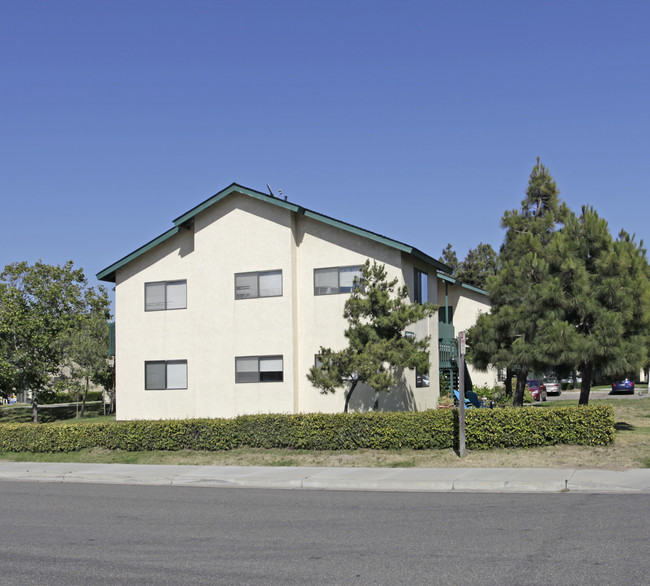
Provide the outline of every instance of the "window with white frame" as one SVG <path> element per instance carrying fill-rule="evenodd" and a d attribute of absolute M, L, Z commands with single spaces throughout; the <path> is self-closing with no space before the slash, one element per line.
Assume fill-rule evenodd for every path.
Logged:
<path fill-rule="evenodd" d="M 428 302 L 428 275 L 427 273 L 416 268 L 414 271 L 414 303 L 424 303 Z"/>
<path fill-rule="evenodd" d="M 282 296 L 283 292 L 282 285 L 282 270 L 273 270 L 271 271 L 264 271 L 241 273 L 235 274 L 235 299 L 244 299 L 266 297 Z"/>
<path fill-rule="evenodd" d="M 175 281 L 166 281 L 145 283 L 145 311 L 158 311 L 180 309 L 186 309 L 187 305 L 187 280 L 177 280 Z"/>
<path fill-rule="evenodd" d="M 279 355 L 274 356 L 256 356 L 236 357 L 236 373 L 235 383 L 241 383 L 272 382 L 283 382 L 283 356 Z"/>
<path fill-rule="evenodd" d="M 314 295 L 326 295 L 352 292 L 354 285 L 354 280 L 361 278 L 361 268 L 358 264 L 353 266 L 334 267 L 319 269 L 314 269 Z"/>
<path fill-rule="evenodd" d="M 145 361 L 145 390 L 166 390 L 187 389 L 187 360 L 170 360 L 166 361 Z"/>

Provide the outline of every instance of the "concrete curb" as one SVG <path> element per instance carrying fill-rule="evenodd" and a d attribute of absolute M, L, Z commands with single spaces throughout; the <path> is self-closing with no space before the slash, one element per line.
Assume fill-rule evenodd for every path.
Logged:
<path fill-rule="evenodd" d="M 301 467 L 186 466 L 105 464 L 0 462 L 0 481 L 64 482 L 164 486 L 233 487 L 290 489 L 430 492 L 552 493 L 569 492 L 576 493 L 625 493 L 650 494 L 650 468 L 621 471 L 526 468 L 422 468 L 400 469 L 391 468 Z"/>

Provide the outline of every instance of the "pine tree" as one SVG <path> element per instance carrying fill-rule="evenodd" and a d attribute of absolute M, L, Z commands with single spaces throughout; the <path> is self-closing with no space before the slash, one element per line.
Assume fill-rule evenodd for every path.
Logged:
<path fill-rule="evenodd" d="M 449 266 L 452 272 L 452 276 L 454 275 L 457 269 L 458 265 L 458 260 L 456 252 L 455 252 L 451 243 L 448 243 L 446 247 L 443 249 L 441 257 L 440 256 L 439 261 Z"/>
<path fill-rule="evenodd" d="M 404 368 L 416 369 L 427 374 L 429 366 L 428 338 L 419 339 L 404 336 L 404 329 L 409 325 L 436 313 L 437 307 L 428 303 L 405 303 L 409 293 L 406 286 L 397 287 L 398 279 L 388 281 L 385 266 L 367 261 L 361 268 L 361 277 L 355 284 L 352 294 L 345 304 L 344 315 L 349 324 L 344 334 L 348 341 L 348 346 L 338 352 L 321 346 L 318 354 L 319 364 L 311 368 L 307 376 L 308 380 L 324 394 L 335 393 L 337 389 L 349 386 L 345 396 L 344 412 L 348 412 L 350 397 L 359 383 L 366 384 L 375 390 L 375 409 L 379 392 L 387 392 L 398 383 L 397 370 Z"/>
<path fill-rule="evenodd" d="M 465 259 L 458 264 L 453 276 L 464 283 L 483 289 L 485 289 L 488 277 L 495 275 L 497 270 L 497 254 L 490 244 L 479 243 L 476 248 L 470 249 Z"/>
<path fill-rule="evenodd" d="M 486 286 L 492 302 L 490 314 L 481 317 L 469 332 L 470 350 L 467 359 L 478 367 L 486 367 L 488 363 L 517 372 L 517 381 L 513 404 L 522 405 L 527 377 L 530 369 L 540 369 L 546 366 L 547 355 L 539 346 L 538 335 L 546 330 L 561 314 L 561 309 L 556 306 L 557 282 L 551 279 L 548 258 L 548 246 L 558 226 L 563 224 L 569 214 L 567 206 L 561 202 L 555 181 L 538 157 L 529 179 L 529 184 L 519 210 L 506 211 L 502 219 L 502 226 L 507 230 L 498 260 L 499 270 L 494 276 L 487 279 Z"/>
<path fill-rule="evenodd" d="M 580 217 L 572 216 L 551 244 L 549 252 L 561 294 L 557 299 L 562 315 L 555 324 L 556 328 L 565 327 L 565 357 L 556 357 L 557 362 L 570 361 L 582 374 L 580 404 L 587 404 L 595 372 L 613 377 L 634 376 L 647 361 L 650 320 L 650 274 L 645 249 L 623 230 L 616 241 L 612 238 L 605 220 L 599 217 L 593 208 L 584 206 Z M 549 358 L 555 354 L 550 348 Z"/>

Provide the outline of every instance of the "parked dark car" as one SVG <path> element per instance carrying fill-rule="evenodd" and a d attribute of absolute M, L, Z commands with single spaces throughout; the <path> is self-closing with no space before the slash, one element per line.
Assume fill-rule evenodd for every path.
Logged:
<path fill-rule="evenodd" d="M 623 392 L 634 393 L 635 388 L 634 381 L 628 378 L 612 382 L 612 393 L 619 392 Z"/>
<path fill-rule="evenodd" d="M 535 401 L 547 401 L 547 394 L 545 385 L 538 379 L 527 379 L 527 385 Z"/>

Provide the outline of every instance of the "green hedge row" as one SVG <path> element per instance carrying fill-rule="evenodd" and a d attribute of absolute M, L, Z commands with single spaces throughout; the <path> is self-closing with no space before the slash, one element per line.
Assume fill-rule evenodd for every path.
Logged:
<path fill-rule="evenodd" d="M 133 451 L 172 450 L 227 450 L 240 447 L 304 449 L 308 450 L 377 449 L 439 449 L 453 447 L 457 441 L 458 423 L 457 410 L 432 410 L 423 412 L 281 415 L 254 415 L 228 419 L 144 421 L 86 424 L 9 424 L 0 426 L 0 452 L 68 452 L 88 448 L 103 448 Z M 602 445 L 610 443 L 614 435 L 613 410 L 608 406 L 594 406 L 547 409 L 530 408 L 478 409 L 467 410 L 466 427 L 467 448 L 484 449 L 495 447 L 523 447 L 559 444 Z"/>
<path fill-rule="evenodd" d="M 510 447 L 531 447 L 560 444 L 579 445 L 605 445 L 613 442 L 615 421 L 613 407 L 606 405 L 599 404 L 587 406 L 577 406 L 554 408 L 517 408 L 488 410 L 484 409 L 469 409 L 466 414 L 466 444 L 469 449 L 484 449 Z"/>

